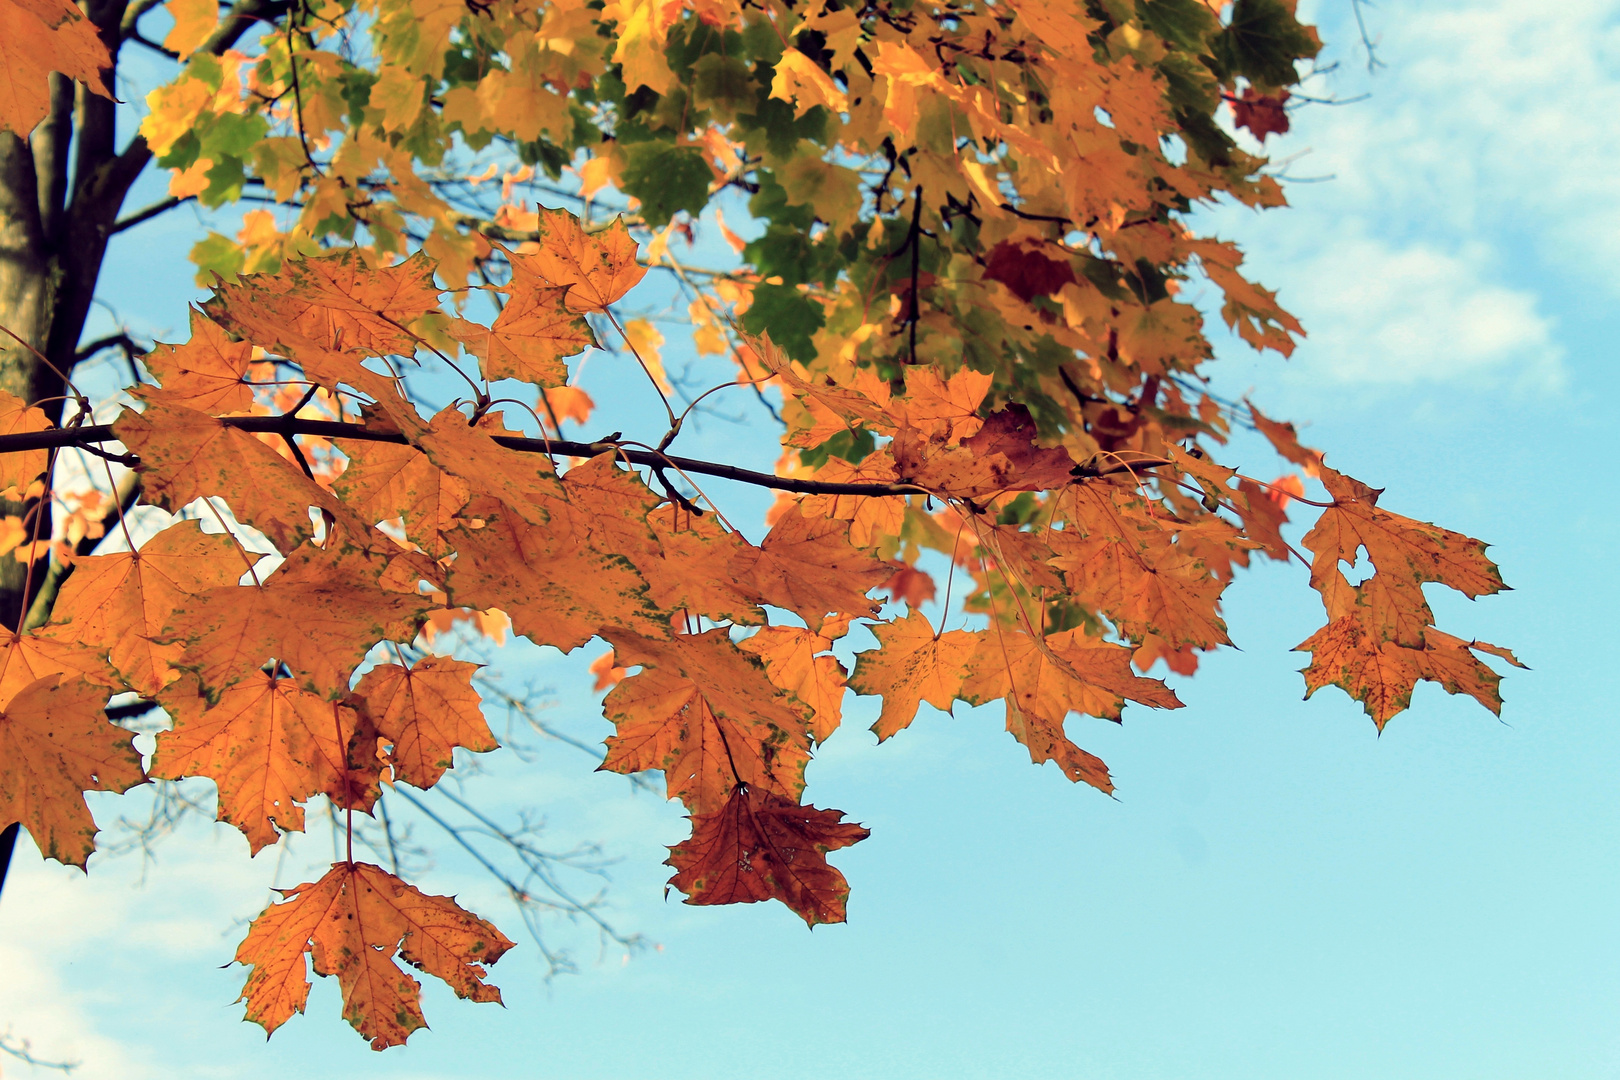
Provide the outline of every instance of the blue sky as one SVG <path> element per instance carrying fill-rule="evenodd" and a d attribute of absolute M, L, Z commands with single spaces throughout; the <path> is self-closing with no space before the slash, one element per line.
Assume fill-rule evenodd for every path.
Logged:
<path fill-rule="evenodd" d="M 1387 491 L 1382 505 L 1487 539 L 1514 592 L 1476 602 L 1434 594 L 1441 628 L 1513 647 L 1533 669 L 1507 678 L 1502 721 L 1427 684 L 1383 735 L 1337 690 L 1304 702 L 1294 647 L 1322 622 L 1302 569 L 1269 564 L 1241 577 L 1226 597 L 1235 642 L 1177 688 L 1189 707 L 1171 714 L 1129 709 L 1123 727 L 1077 718 L 1070 733 L 1110 763 L 1120 792 L 1111 800 L 1028 763 L 992 708 L 926 714 L 882 748 L 864 731 L 877 702 L 849 698 L 845 726 L 810 768 L 811 797 L 870 826 L 873 838 L 834 857 L 853 883 L 849 924 L 810 931 L 781 905 L 697 909 L 663 897 L 663 847 L 685 835 L 679 811 L 557 743 L 537 744 L 534 764 L 499 758 L 466 790 L 501 813 L 539 806 L 558 847 L 591 838 L 613 855 L 612 918 L 658 947 L 604 950 L 586 929 L 555 928 L 581 970 L 550 982 L 527 942 L 494 969 L 507 1008 L 463 1004 L 428 979 L 426 1030 L 403 1049 L 374 1055 L 338 1016 L 336 987 L 318 979 L 308 1012 L 266 1041 L 232 1003 L 246 972 L 225 964 L 270 885 L 308 880 L 331 855 L 320 833 L 252 861 L 235 830 L 198 821 L 161 847 L 143 882 L 139 858 L 93 859 L 90 877 L 40 861 L 25 841 L 0 904 L 0 1031 L 28 1037 L 40 1056 L 81 1060 L 80 1077 L 100 1077 L 703 1078 L 1246 1078 L 1606 1078 L 1620 1075 L 1620 796 L 1620 732 L 1609 684 L 1617 590 L 1607 551 L 1619 527 L 1611 470 L 1620 329 L 1620 155 L 1603 128 L 1620 108 L 1620 24 L 1611 4 L 1385 3 L 1367 13 L 1386 67 L 1369 78 L 1345 0 L 1315 5 L 1338 70 L 1319 90 L 1364 102 L 1298 111 L 1293 132 L 1270 147 L 1295 179 L 1287 211 L 1210 211 L 1204 225 L 1247 246 L 1251 265 L 1313 333 L 1289 363 L 1222 340 L 1221 385 L 1297 422 L 1333 465 Z M 139 328 L 178 330 L 191 290 L 184 255 L 196 223 L 179 215 L 115 243 L 108 297 Z M 584 670 L 596 649 L 565 657 L 516 645 L 499 662 L 510 678 L 555 688 L 547 721 L 592 741 L 606 732 Z M 518 929 L 498 890 L 442 843 L 419 884 Z M 692 455 L 770 461 L 770 431 L 710 421 L 689 437 Z M 610 424 L 644 414 L 606 356 L 587 379 Z M 1260 445 L 1239 441 L 1228 458 L 1266 476 L 1279 465 Z M 727 512 L 756 521 L 763 498 L 725 490 Z M 103 823 L 141 809 L 132 796 L 94 803 Z"/>

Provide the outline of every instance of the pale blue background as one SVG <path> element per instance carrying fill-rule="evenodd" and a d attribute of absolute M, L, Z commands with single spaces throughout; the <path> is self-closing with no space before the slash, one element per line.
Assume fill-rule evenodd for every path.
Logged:
<path fill-rule="evenodd" d="M 1323 620 L 1302 568 L 1266 564 L 1227 593 L 1233 649 L 1207 660 L 1176 714 L 1128 709 L 1124 727 L 1077 719 L 1069 730 L 1114 769 L 1116 801 L 1029 765 L 992 709 L 932 712 L 881 749 L 865 731 L 876 701 L 850 699 L 844 727 L 810 769 L 810 797 L 869 825 L 873 838 L 834 857 L 854 885 L 849 924 L 809 931 L 781 905 L 697 910 L 662 896 L 664 846 L 684 836 L 679 810 L 551 742 L 532 768 L 505 759 L 467 788 L 484 806 L 543 808 L 558 846 L 595 838 L 618 857 L 610 894 L 615 921 L 661 945 L 625 957 L 583 929 L 556 928 L 582 970 L 549 983 L 527 942 L 494 970 L 508 1007 L 466 1005 L 427 979 L 428 1030 L 403 1049 L 374 1055 L 339 1018 L 335 985 L 317 982 L 309 1010 L 267 1043 L 232 1004 L 245 972 L 224 965 L 269 884 L 295 884 L 330 855 L 323 834 L 251 862 L 235 830 L 200 823 L 166 845 L 140 887 L 138 859 L 94 860 L 89 879 L 20 850 L 0 908 L 0 1030 L 31 1038 L 39 1055 L 80 1059 L 83 1077 L 783 1078 L 1410 1078 L 1414 1080 L 1620 1077 L 1620 812 L 1614 781 L 1620 750 L 1611 686 L 1615 640 L 1615 301 L 1620 272 L 1620 155 L 1608 133 L 1620 105 L 1617 14 L 1611 4 L 1387 3 L 1368 14 L 1387 67 L 1369 78 L 1346 2 L 1313 6 L 1341 70 L 1318 83 L 1319 94 L 1371 99 L 1295 112 L 1295 131 L 1270 147 L 1295 179 L 1289 211 L 1213 211 L 1204 224 L 1246 244 L 1254 270 L 1314 332 L 1288 364 L 1222 340 L 1221 388 L 1300 421 L 1334 465 L 1387 490 L 1383 505 L 1487 539 L 1515 592 L 1473 603 L 1436 589 L 1441 628 L 1513 647 L 1534 670 L 1509 676 L 1502 720 L 1426 685 L 1381 739 L 1355 704 L 1331 689 L 1304 703 L 1294 647 Z M 185 210 L 115 242 L 106 294 L 136 327 L 179 333 L 195 225 Z M 570 657 L 519 648 L 501 662 L 513 677 L 556 688 L 549 722 L 594 741 L 606 731 L 584 673 L 591 646 Z M 419 880 L 520 933 L 522 927 L 486 879 L 438 841 L 439 863 Z M 586 380 L 602 407 L 599 429 L 645 430 L 647 413 L 621 358 L 596 356 Z M 772 433 L 711 420 L 681 440 L 689 454 L 769 462 Z M 766 499 L 715 485 L 731 516 L 755 528 Z M 1228 457 L 1265 477 L 1282 466 L 1250 438 Z M 135 797 L 94 803 L 103 822 L 140 811 Z"/>

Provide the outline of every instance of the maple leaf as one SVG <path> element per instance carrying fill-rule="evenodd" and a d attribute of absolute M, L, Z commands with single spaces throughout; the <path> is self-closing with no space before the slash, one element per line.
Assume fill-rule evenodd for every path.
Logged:
<path fill-rule="evenodd" d="M 170 0 L 166 6 L 174 21 L 174 26 L 163 41 L 164 47 L 183 56 L 192 52 L 208 38 L 220 21 L 218 5 L 208 0 Z"/>
<path fill-rule="evenodd" d="M 295 681 L 257 671 L 226 688 L 213 706 L 190 679 L 161 697 L 174 719 L 173 729 L 159 733 L 150 768 L 152 776 L 168 779 L 200 776 L 212 779 L 218 788 L 218 818 L 237 826 L 247 838 L 252 854 L 278 841 L 282 832 L 304 830 L 303 802 L 313 795 L 348 790 L 349 745 L 359 723 L 355 709 L 300 688 Z"/>
<path fill-rule="evenodd" d="M 991 249 L 985 263 L 984 278 L 1002 283 L 1021 300 L 1027 303 L 1036 297 L 1056 295 L 1065 285 L 1076 281 L 1069 257 L 1059 247 L 1036 240 L 1003 241 Z"/>
<path fill-rule="evenodd" d="M 1035 443 L 1039 432 L 1026 406 L 1013 403 L 992 413 L 978 432 L 962 440 L 961 446 L 984 458 L 999 455 L 1006 459 L 1009 469 L 1008 477 L 1003 486 L 1008 490 L 1025 490 L 1036 491 L 1061 488 L 1071 482 L 1076 464 L 1068 452 L 1060 447 L 1042 448 Z"/>
<path fill-rule="evenodd" d="M 450 897 L 427 895 L 373 864 L 339 862 L 318 881 L 279 891 L 285 898 L 258 915 L 234 958 L 251 969 L 239 1000 L 246 1000 L 246 1017 L 272 1033 L 307 1004 L 309 962 L 319 976 L 338 976 L 345 1018 L 378 1050 L 403 1043 L 412 1032 L 427 1025 L 420 1008 L 420 984 L 397 965 L 398 958 L 446 982 L 462 999 L 500 1003 L 500 990 L 485 983 L 484 965 L 492 964 L 515 945 L 490 923 L 461 909 Z"/>
<path fill-rule="evenodd" d="M 72 641 L 58 641 L 32 633 L 0 636 L 0 711 L 16 695 L 38 680 L 59 675 L 65 683 L 77 679 L 108 688 L 109 694 L 122 683 L 106 661 L 103 650 Z"/>
<path fill-rule="evenodd" d="M 802 117 L 811 107 L 822 106 L 837 114 L 848 110 L 847 98 L 828 75 L 799 48 L 787 48 L 776 63 L 770 91 L 771 97 L 792 102 L 795 106 L 795 117 Z"/>
<path fill-rule="evenodd" d="M 603 701 L 604 713 L 618 731 L 607 739 L 608 752 L 601 768 L 622 773 L 663 770 L 669 797 L 680 799 L 692 814 L 718 810 L 738 783 L 796 802 L 804 787 L 803 773 L 810 756 L 805 707 L 771 684 L 762 663 L 733 645 L 724 627 L 693 635 L 677 635 L 663 642 L 621 632 L 606 633 L 620 664 L 645 668 L 617 685 Z"/>
<path fill-rule="evenodd" d="M 815 630 L 828 613 L 859 614 L 875 613 L 880 606 L 865 596 L 866 592 L 890 575 L 884 563 L 851 546 L 847 538 L 848 526 L 839 520 L 807 518 L 795 507 L 777 521 L 759 548 L 744 547 L 732 558 L 731 573 L 739 588 L 756 601 L 788 609 L 801 616 Z"/>
<path fill-rule="evenodd" d="M 433 557 L 442 557 L 451 551 L 440 534 L 454 525 L 455 515 L 468 501 L 472 491 L 466 480 L 437 468 L 427 456 L 411 446 L 343 439 L 340 444 L 349 464 L 333 482 L 333 491 L 370 524 L 399 518 L 408 537 Z"/>
<path fill-rule="evenodd" d="M 812 709 L 810 732 L 817 743 L 825 741 L 841 723 L 841 710 L 846 682 L 846 671 L 835 657 L 823 654 L 832 648 L 832 637 L 796 627 L 767 626 L 738 644 L 739 648 L 760 657 L 765 663 L 767 675 L 773 684 L 786 690 Z"/>
<path fill-rule="evenodd" d="M 59 72 L 84 84 L 89 91 L 111 100 L 116 100 L 109 77 L 114 63 L 94 27 L 76 5 L 65 0 L 0 0 L 0 130 L 8 130 L 19 138 L 25 138 L 50 110 L 50 95 L 47 82 L 49 72 Z"/>
<path fill-rule="evenodd" d="M 566 307 L 575 312 L 604 312 L 640 281 L 647 271 L 636 262 L 637 246 L 620 218 L 604 230 L 587 235 L 577 218 L 563 210 L 539 209 L 539 250 L 532 253 L 507 252 L 514 271 L 514 289 L 539 286 L 567 287 Z"/>
<path fill-rule="evenodd" d="M 1175 544 L 1172 530 L 1143 511 L 1140 500 L 1116 486 L 1094 481 L 1067 488 L 1070 527 L 1050 532 L 1046 537 L 1058 554 L 1050 563 L 1063 572 L 1074 597 L 1108 617 L 1125 634 L 1135 639 L 1146 633 L 1155 633 L 1175 646 L 1190 644 L 1205 648 L 1231 643 L 1216 608 L 1224 583 L 1207 571 L 1203 562 Z"/>
<path fill-rule="evenodd" d="M 899 477 L 947 498 L 977 500 L 1009 491 L 1060 488 L 1071 481 L 1075 461 L 1061 448 L 1043 449 L 1034 446 L 1035 427 L 1024 406 L 1011 406 L 996 413 L 977 433 L 955 444 L 907 426 L 899 430 L 887 449 L 893 457 L 895 470 Z"/>
<path fill-rule="evenodd" d="M 219 285 L 205 310 L 263 346 L 284 345 L 296 353 L 300 342 L 331 343 L 332 349 L 358 349 L 374 355 L 394 353 L 413 355 L 420 339 L 407 327 L 439 304 L 433 262 L 421 253 L 390 267 L 369 266 L 362 252 L 352 249 L 325 256 L 287 260 L 278 273 L 245 275 L 239 283 Z"/>
<path fill-rule="evenodd" d="M 959 695 L 974 705 L 1005 697 L 1008 731 L 1029 750 L 1033 763 L 1056 761 L 1071 781 L 1084 781 L 1108 794 L 1114 789 L 1105 764 L 1070 741 L 1063 731 L 1065 719 L 1072 711 L 1118 721 L 1126 699 L 1162 708 L 1178 708 L 1182 704 L 1160 680 L 1142 678 L 1131 671 L 1131 649 L 1091 638 L 1080 630 L 1069 630 L 1038 639 L 1022 631 L 991 631 L 979 635 L 979 648 L 968 662 L 969 670 Z"/>
<path fill-rule="evenodd" d="M 966 677 L 966 665 L 979 647 L 982 633 L 957 630 L 937 634 L 928 618 L 913 610 L 903 619 L 871 627 L 881 647 L 858 654 L 850 685 L 859 694 L 881 694 L 884 702 L 878 719 L 871 728 L 882 742 L 911 724 L 923 700 L 949 714 Z"/>
<path fill-rule="evenodd" d="M 224 329 L 194 307 L 190 314 L 191 337 L 181 345 L 156 344 L 152 351 L 142 356 L 141 361 L 163 387 L 166 401 L 200 411 L 218 414 L 248 412 L 254 403 L 253 390 L 246 378 L 249 366 L 253 361 L 253 346 L 245 341 L 232 341 Z"/>
<path fill-rule="evenodd" d="M 480 696 L 470 680 L 479 665 L 441 657 L 426 657 L 409 668 L 394 664 L 377 665 L 361 679 L 354 692 L 368 702 L 376 729 L 393 744 L 389 757 L 397 779 L 423 789 L 433 786 L 453 763 L 452 749 L 459 746 L 475 752 L 493 751 L 498 745 L 483 716 Z"/>
<path fill-rule="evenodd" d="M 137 551 L 76 558 L 73 573 L 62 587 L 53 611 L 53 624 L 41 631 L 41 635 L 110 649 L 109 661 L 138 693 L 153 695 L 180 676 L 169 665 L 185 651 L 180 644 L 156 644 L 173 612 L 184 601 L 211 588 L 233 585 L 242 577 L 248 564 L 229 535 L 204 533 L 197 521 L 179 521 L 147 541 Z"/>
<path fill-rule="evenodd" d="M 653 637 L 665 632 L 667 617 L 649 600 L 647 583 L 625 556 L 597 549 L 589 543 L 588 533 L 563 527 L 561 514 L 556 528 L 537 527 L 499 501 L 481 497 L 464 508 L 457 529 L 449 535 L 458 555 L 449 573 L 449 591 L 457 605 L 481 609 L 497 608 L 510 615 L 514 629 L 537 643 L 551 645 L 566 652 L 585 643 L 603 627 L 622 626 Z"/>
<path fill-rule="evenodd" d="M 1271 420 L 1259 412 L 1251 402 L 1247 402 L 1251 418 L 1257 429 L 1271 442 L 1277 453 L 1290 462 L 1303 468 L 1310 475 L 1316 475 L 1323 458 L 1322 452 L 1301 446 L 1294 424 Z"/>
<path fill-rule="evenodd" d="M 786 389 L 812 409 L 822 411 L 815 430 L 820 434 L 809 440 L 795 438 L 793 445 L 817 446 L 829 436 L 853 426 L 862 426 L 881 433 L 890 433 L 897 427 L 890 415 L 889 391 L 886 385 L 874 377 L 862 381 L 858 388 L 844 387 L 833 381 L 813 382 L 799 375 L 788 356 L 766 335 L 754 336 L 744 335 L 744 340 L 759 361 Z"/>
<path fill-rule="evenodd" d="M 764 612 L 751 600 L 751 591 L 734 580 L 732 567 L 734 560 L 751 558 L 753 549 L 739 534 L 727 532 L 710 517 L 700 517 L 678 507 L 668 506 L 656 511 L 647 518 L 658 540 L 661 559 L 636 562 L 649 583 L 651 595 L 658 605 L 668 610 L 685 610 L 715 619 L 749 626 L 765 622 Z"/>
<path fill-rule="evenodd" d="M 488 418 L 495 426 L 487 430 L 470 423 L 465 415 L 452 405 L 435 414 L 428 429 L 415 440 L 435 466 L 466 482 L 471 491 L 498 499 L 531 525 L 582 537 L 585 526 L 569 504 L 557 472 L 546 456 L 507 451 L 493 440 L 492 434 L 512 435 L 493 418 Z M 490 467 L 496 461 L 502 462 L 500 467 Z"/>
<path fill-rule="evenodd" d="M 898 535 L 904 524 L 905 504 L 902 499 L 839 495 L 806 495 L 796 501 L 803 516 L 836 518 L 850 522 L 850 541 L 858 547 L 872 547 L 880 545 L 884 537 Z M 897 478 L 894 460 L 888 446 L 875 451 L 857 464 L 831 457 L 817 469 L 814 478 L 817 482 L 842 483 L 893 483 Z"/>
<path fill-rule="evenodd" d="M 84 868 L 95 843 L 96 826 L 82 794 L 88 790 L 122 792 L 145 781 L 140 753 L 132 747 L 132 733 L 107 721 L 104 710 L 109 690 L 83 681 L 54 674 L 33 681 L 0 707 L 0 824 L 21 823 L 46 857 Z"/>
<path fill-rule="evenodd" d="M 1376 506 L 1380 492 L 1322 465 L 1318 476 L 1335 500 L 1301 541 L 1313 554 L 1311 584 L 1322 593 L 1330 618 L 1340 618 L 1356 607 L 1366 608 L 1378 637 L 1409 648 L 1422 646 L 1426 627 L 1434 619 L 1422 591 L 1423 583 L 1441 583 L 1472 598 L 1505 590 L 1497 566 L 1484 556 L 1487 545 L 1456 532 L 1390 513 Z M 1363 548 L 1377 572 L 1353 588 L 1338 569 L 1340 561 L 1353 566 Z"/>
<path fill-rule="evenodd" d="M 126 409 L 113 426 L 118 438 L 141 458 L 144 498 L 175 513 L 200 497 L 225 497 L 238 520 L 254 526 L 284 551 L 314 534 L 310 508 L 319 507 L 337 520 L 350 522 L 351 533 L 363 533 L 370 523 L 361 522 L 334 496 L 251 434 L 226 426 L 214 417 L 169 400 L 164 391 L 146 387 L 138 391 L 147 406 L 140 414 Z M 237 477 L 253 477 L 252 484 L 239 483 Z"/>
<path fill-rule="evenodd" d="M 565 306 L 564 300 L 569 291 L 566 285 L 517 290 L 490 327 L 460 319 L 450 327 L 452 335 L 481 360 L 481 369 L 488 380 L 512 378 L 549 388 L 561 387 L 568 379 L 568 368 L 562 359 L 599 344 L 585 319 Z"/>
<path fill-rule="evenodd" d="M 428 611 L 438 606 L 429 595 L 416 591 L 416 580 L 433 572 L 406 554 L 389 558 L 334 539 L 325 550 L 308 543 L 298 546 L 263 584 L 210 589 L 180 604 L 169 618 L 161 640 L 184 642 L 186 651 L 172 664 L 197 673 L 207 696 L 214 697 L 274 658 L 289 667 L 305 690 L 334 697 L 347 689 L 349 676 L 372 646 L 380 641 L 410 640 Z M 404 589 L 391 587 L 398 571 L 405 571 Z"/>
<path fill-rule="evenodd" d="M 826 862 L 825 853 L 855 844 L 871 835 L 865 827 L 842 821 L 842 812 L 802 806 L 775 793 L 739 784 L 718 810 L 692 815 L 693 836 L 672 849 L 667 863 L 677 871 L 669 883 L 686 895 L 686 903 L 698 905 L 746 903 L 778 898 L 810 925 L 845 921 L 848 886 L 842 874 Z"/>
<path fill-rule="evenodd" d="M 616 664 L 614 650 L 610 649 L 592 661 L 588 671 L 596 677 L 591 689 L 595 692 L 608 690 L 617 685 L 628 673 L 628 669 Z"/>
<path fill-rule="evenodd" d="M 1241 97 L 1228 98 L 1232 108 L 1234 125 L 1247 129 L 1258 139 L 1263 140 L 1270 134 L 1286 134 L 1291 124 L 1285 107 L 1291 93 L 1285 87 L 1273 95 L 1259 93 L 1251 86 L 1245 88 Z"/>
<path fill-rule="evenodd" d="M 48 452 L 42 449 L 0 455 L 0 496 L 17 501 L 33 481 L 45 472 L 48 462 Z M 19 434 L 46 430 L 52 426 L 40 408 L 29 406 L 20 399 L 4 391 L 0 391 L 0 434 Z"/>
<path fill-rule="evenodd" d="M 1358 613 L 1334 620 L 1295 648 L 1312 653 L 1312 661 L 1303 672 L 1309 697 L 1324 686 L 1337 685 L 1361 703 L 1380 731 L 1390 718 L 1407 708 L 1417 681 L 1433 681 L 1452 694 L 1465 693 L 1499 716 L 1502 702 L 1498 688 L 1502 677 L 1478 660 L 1473 651 L 1496 655 L 1519 667 L 1524 667 L 1507 649 L 1481 642 L 1467 642 L 1429 626 L 1419 647 L 1407 647 L 1394 640 L 1382 640 L 1367 624 L 1367 619 Z"/>
<path fill-rule="evenodd" d="M 901 564 L 890 578 L 878 587 L 889 593 L 892 601 L 905 603 L 912 608 L 916 608 L 933 599 L 936 594 L 936 587 L 932 577 L 926 572 L 909 565 Z"/>
<path fill-rule="evenodd" d="M 979 431 L 986 421 L 977 413 L 993 382 L 993 375 L 965 368 L 945 378 L 932 369 L 920 368 L 907 373 L 905 394 L 890 403 L 890 413 L 898 423 L 917 429 L 929 437 L 951 442 L 957 442 Z"/>

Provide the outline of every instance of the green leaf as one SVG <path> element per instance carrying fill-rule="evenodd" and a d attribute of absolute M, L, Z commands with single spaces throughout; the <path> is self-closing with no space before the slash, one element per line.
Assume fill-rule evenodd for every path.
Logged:
<path fill-rule="evenodd" d="M 739 59 L 726 55 L 711 53 L 700 58 L 693 67 L 693 100 L 700 108 L 717 110 L 727 115 L 733 115 L 739 110 L 749 108 L 757 101 L 757 86 L 749 66 Z"/>
<path fill-rule="evenodd" d="M 216 207 L 240 198 L 245 180 L 245 174 L 242 159 L 232 156 L 223 156 L 205 173 L 210 185 L 200 194 L 200 200 L 205 206 Z"/>
<path fill-rule="evenodd" d="M 1220 29 L 1220 23 L 1205 5 L 1194 0 L 1137 0 L 1137 14 L 1143 25 L 1176 47 L 1202 53 L 1206 37 Z"/>
<path fill-rule="evenodd" d="M 713 174 L 696 147 L 677 147 L 669 143 L 655 140 L 634 144 L 626 148 L 627 164 L 624 171 L 622 187 L 625 193 L 641 200 L 643 217 L 653 227 L 663 226 L 680 210 L 685 210 L 695 217 L 701 213 L 708 200 L 708 190 Z"/>
<path fill-rule="evenodd" d="M 1320 43 L 1313 30 L 1300 24 L 1284 0 L 1236 0 L 1228 27 L 1211 41 L 1211 52 L 1224 71 L 1228 83 L 1236 76 L 1244 76 L 1259 87 L 1271 89 L 1294 85 L 1299 80 L 1293 61 L 1315 57 L 1320 49 Z"/>
<path fill-rule="evenodd" d="M 244 266 L 245 255 L 240 246 L 230 238 L 217 232 L 211 232 L 203 239 L 192 246 L 189 259 L 198 267 L 197 285 L 206 288 L 215 285 L 215 274 L 229 282 L 234 282 Z"/>
<path fill-rule="evenodd" d="M 263 116 L 256 114 L 225 114 L 213 118 L 200 132 L 202 155 L 218 161 L 225 157 L 244 157 L 268 134 L 269 125 Z"/>
<path fill-rule="evenodd" d="M 756 287 L 752 303 L 743 318 L 744 329 L 751 334 L 769 333 L 773 341 L 793 359 L 809 364 L 817 355 L 812 336 L 825 324 L 822 306 L 793 286 L 767 284 Z"/>

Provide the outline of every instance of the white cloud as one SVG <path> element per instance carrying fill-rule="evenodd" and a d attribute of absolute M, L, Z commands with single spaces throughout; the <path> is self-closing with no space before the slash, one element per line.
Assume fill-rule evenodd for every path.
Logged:
<path fill-rule="evenodd" d="M 1422 242 L 1400 247 L 1366 237 L 1339 237 L 1321 255 L 1296 258 L 1286 301 L 1296 295 L 1311 336 L 1284 380 L 1404 386 L 1461 379 L 1524 390 L 1551 389 L 1562 383 L 1561 354 L 1550 321 L 1538 312 L 1535 295 L 1491 282 L 1484 251 L 1450 254 Z"/>
<path fill-rule="evenodd" d="M 1254 215 L 1228 208 L 1210 216 L 1221 234 L 1241 240 L 1257 274 L 1306 325 L 1312 336 L 1297 355 L 1293 379 L 1397 388 L 1425 382 L 1481 380 L 1520 391 L 1557 391 L 1564 382 L 1564 357 L 1550 310 L 1575 299 L 1606 306 L 1620 287 L 1620 146 L 1603 137 L 1603 120 L 1620 112 L 1620 22 L 1612 3 L 1582 0 L 1552 6 L 1481 0 L 1466 4 L 1384 3 L 1369 11 L 1385 66 L 1368 78 L 1348 3 L 1315 5 L 1338 72 L 1314 83 L 1312 92 L 1347 98 L 1366 91 L 1370 99 L 1338 107 L 1310 105 L 1294 113 L 1295 131 L 1267 145 L 1276 160 L 1300 155 L 1287 171 L 1297 177 L 1331 177 L 1322 183 L 1290 185 L 1291 210 Z"/>

